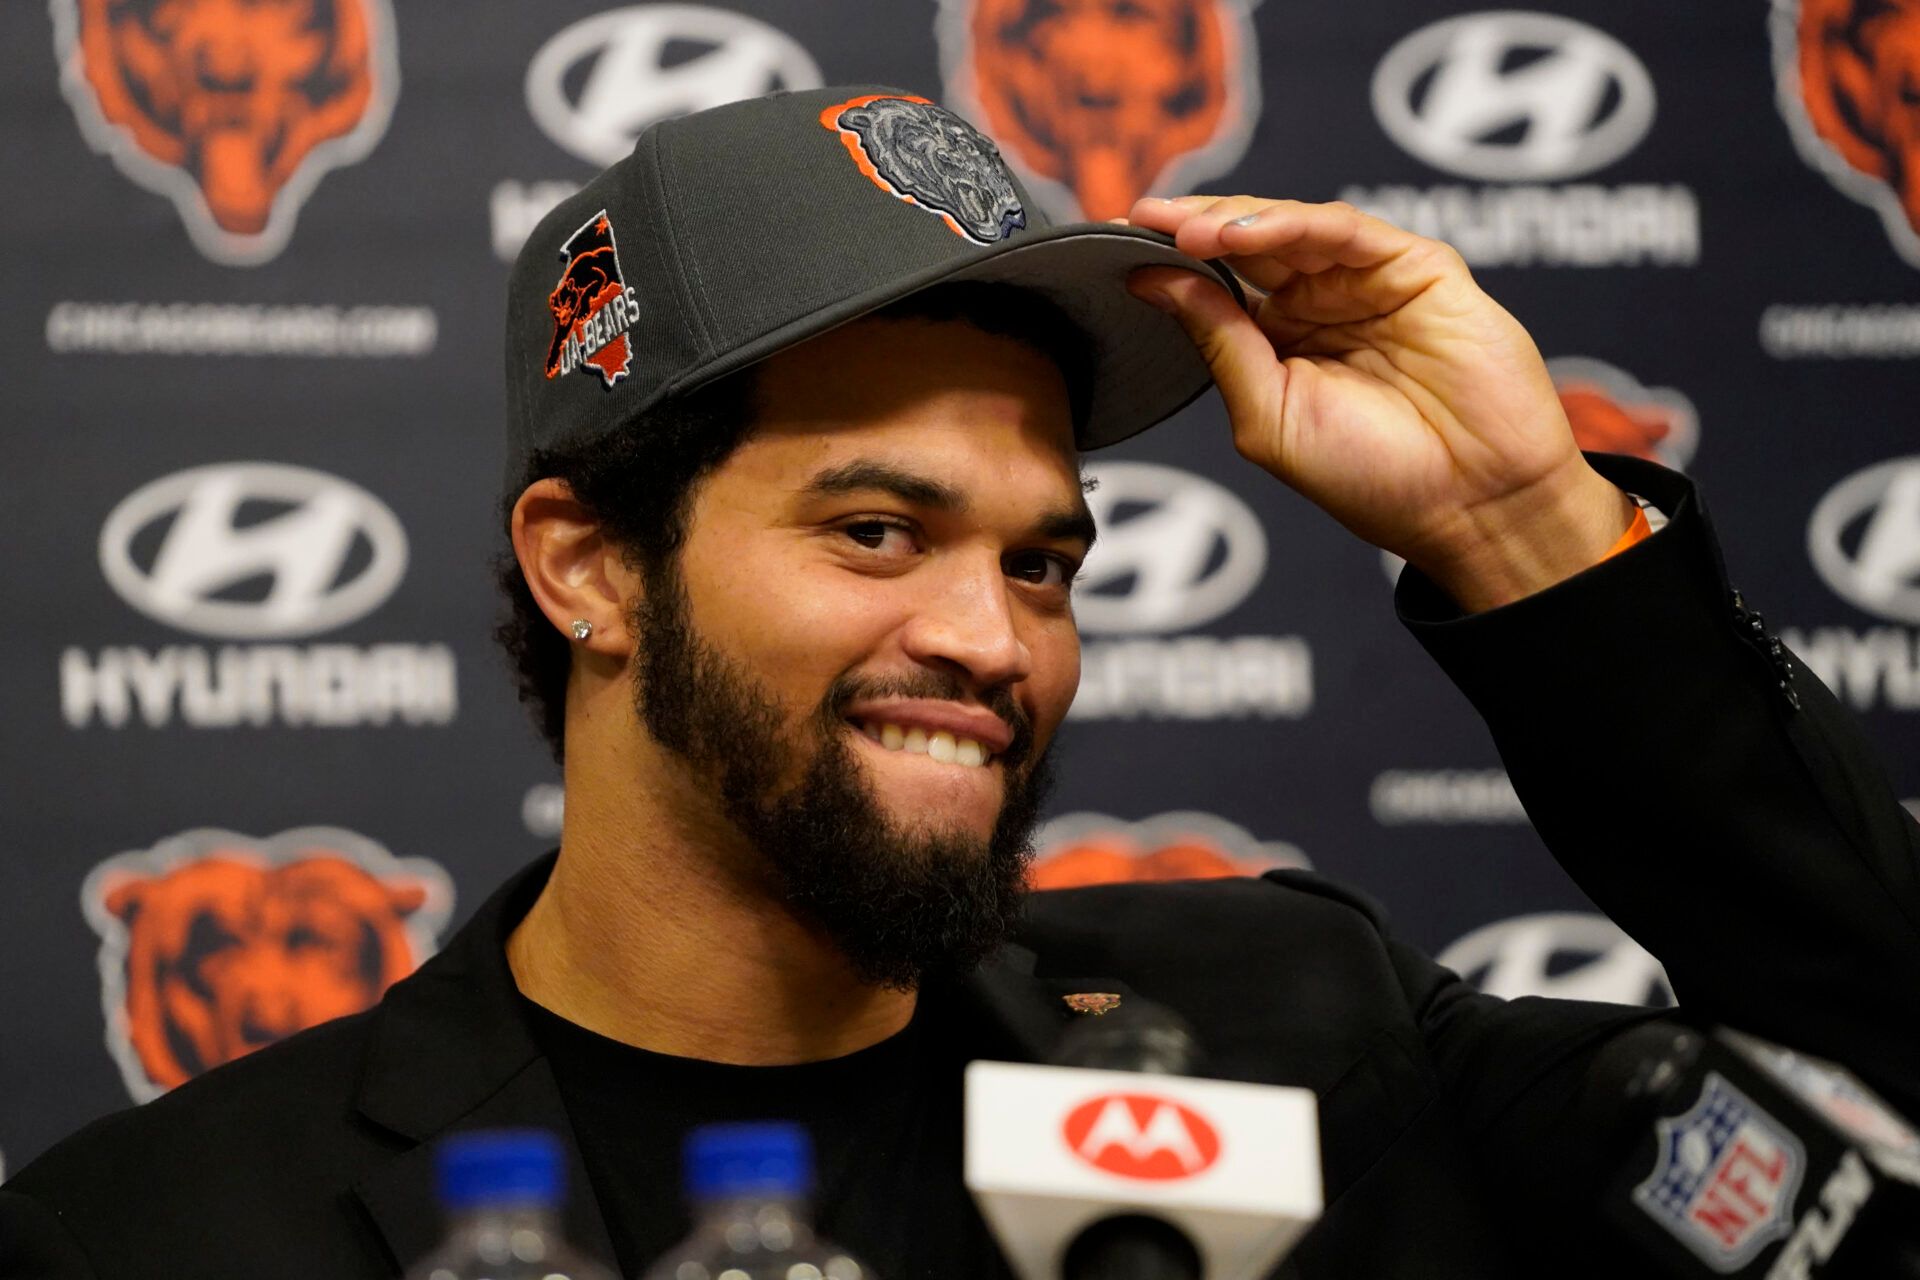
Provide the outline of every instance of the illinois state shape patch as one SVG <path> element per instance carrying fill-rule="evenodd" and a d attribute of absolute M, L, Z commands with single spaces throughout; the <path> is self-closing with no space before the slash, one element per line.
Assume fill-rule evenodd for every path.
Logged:
<path fill-rule="evenodd" d="M 819 117 L 822 126 L 837 133 L 861 172 L 883 192 L 939 216 L 954 233 L 978 244 L 991 244 L 1026 226 L 1026 216 L 1007 169 L 994 143 L 960 117 L 921 97 L 863 95 L 827 107 Z"/>
<path fill-rule="evenodd" d="M 628 374 L 633 353 L 627 331 L 638 317 L 637 297 L 622 278 L 612 226 L 604 209 L 572 233 L 558 252 L 566 266 L 547 300 L 555 325 L 545 365 L 547 379 L 585 368 L 597 372 L 609 389 Z"/>

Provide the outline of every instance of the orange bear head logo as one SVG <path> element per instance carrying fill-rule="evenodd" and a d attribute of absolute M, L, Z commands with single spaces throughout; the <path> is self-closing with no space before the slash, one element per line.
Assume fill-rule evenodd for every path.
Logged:
<path fill-rule="evenodd" d="M 1898 252 L 1920 267 L 1920 0 L 1776 0 L 1773 30 L 1780 102 L 1802 154 L 1847 194 L 1878 209 Z"/>
<path fill-rule="evenodd" d="M 1598 360 L 1568 356 L 1550 361 L 1548 368 L 1580 449 L 1633 456 L 1680 470 L 1691 460 L 1698 438 L 1697 414 L 1690 400 L 1672 388 L 1649 388 L 1624 370 Z"/>
<path fill-rule="evenodd" d="M 943 0 L 940 33 L 949 97 L 966 107 L 1028 179 L 1029 187 L 1062 218 L 1105 219 L 1123 215 L 1138 196 L 1164 193 L 1228 171 L 1244 154 L 1258 110 L 1257 54 L 1246 0 Z"/>
<path fill-rule="evenodd" d="M 384 132 L 397 90 L 397 66 L 388 0 L 53 0 L 64 89 L 92 146 L 111 156 L 128 177 L 173 199 L 195 243 L 213 260 L 234 264 L 260 263 L 276 255 L 288 240 L 299 207 L 325 170 L 362 159 Z"/>
<path fill-rule="evenodd" d="M 424 860 L 399 861 L 361 836 L 330 829 L 309 829 L 260 842 L 223 832 L 196 832 L 165 842 L 154 851 L 119 855 L 96 867 L 83 889 L 83 908 L 102 939 L 100 965 L 110 1048 L 134 1097 L 145 1101 L 211 1068 L 326 1020 L 365 1009 L 432 952 L 435 932 L 445 921 L 452 895 L 444 871 Z"/>
<path fill-rule="evenodd" d="M 1294 845 L 1259 841 L 1238 825 L 1201 813 L 1167 813 L 1134 824 L 1096 814 L 1074 814 L 1051 820 L 1035 840 L 1038 853 L 1028 875 L 1029 886 L 1038 891 L 1110 883 L 1256 876 L 1279 867 L 1307 867 L 1309 862 Z"/>

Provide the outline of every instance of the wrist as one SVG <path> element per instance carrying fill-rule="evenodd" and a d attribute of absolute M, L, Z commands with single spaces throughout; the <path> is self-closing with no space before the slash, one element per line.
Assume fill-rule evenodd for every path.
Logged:
<path fill-rule="evenodd" d="M 1471 510 L 1463 516 L 1460 535 L 1441 553 L 1415 563 L 1468 612 L 1482 612 L 1549 588 L 1601 562 L 1612 553 L 1640 514 L 1633 499 L 1577 457 L 1561 473 Z"/>

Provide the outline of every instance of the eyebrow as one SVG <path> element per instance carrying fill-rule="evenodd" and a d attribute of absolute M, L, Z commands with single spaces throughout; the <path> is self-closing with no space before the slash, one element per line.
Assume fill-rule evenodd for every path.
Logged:
<path fill-rule="evenodd" d="M 886 492 L 907 503 L 955 515 L 965 515 L 972 506 L 965 494 L 943 481 L 906 470 L 890 464 L 869 459 L 852 461 L 816 473 L 799 491 L 803 497 L 831 497 L 866 491 Z M 1084 501 L 1073 506 L 1042 512 L 1032 525 L 1037 536 L 1050 540 L 1080 540 L 1090 548 L 1096 538 L 1096 525 Z"/>

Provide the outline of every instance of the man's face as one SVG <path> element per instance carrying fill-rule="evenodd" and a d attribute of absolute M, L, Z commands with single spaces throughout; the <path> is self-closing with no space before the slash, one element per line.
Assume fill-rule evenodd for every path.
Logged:
<path fill-rule="evenodd" d="M 674 580 L 657 582 L 639 608 L 636 700 L 649 731 L 711 783 L 728 816 L 766 856 L 789 901 L 825 927 L 869 979 L 909 987 L 930 972 L 969 964 L 1004 935 L 1017 907 L 1050 744 L 1078 683 L 1078 647 L 1068 588 L 1092 535 L 1075 461 L 1066 388 L 1052 363 L 1023 345 L 956 323 L 866 320 L 773 358 L 760 370 L 758 427 L 697 490 Z"/>

